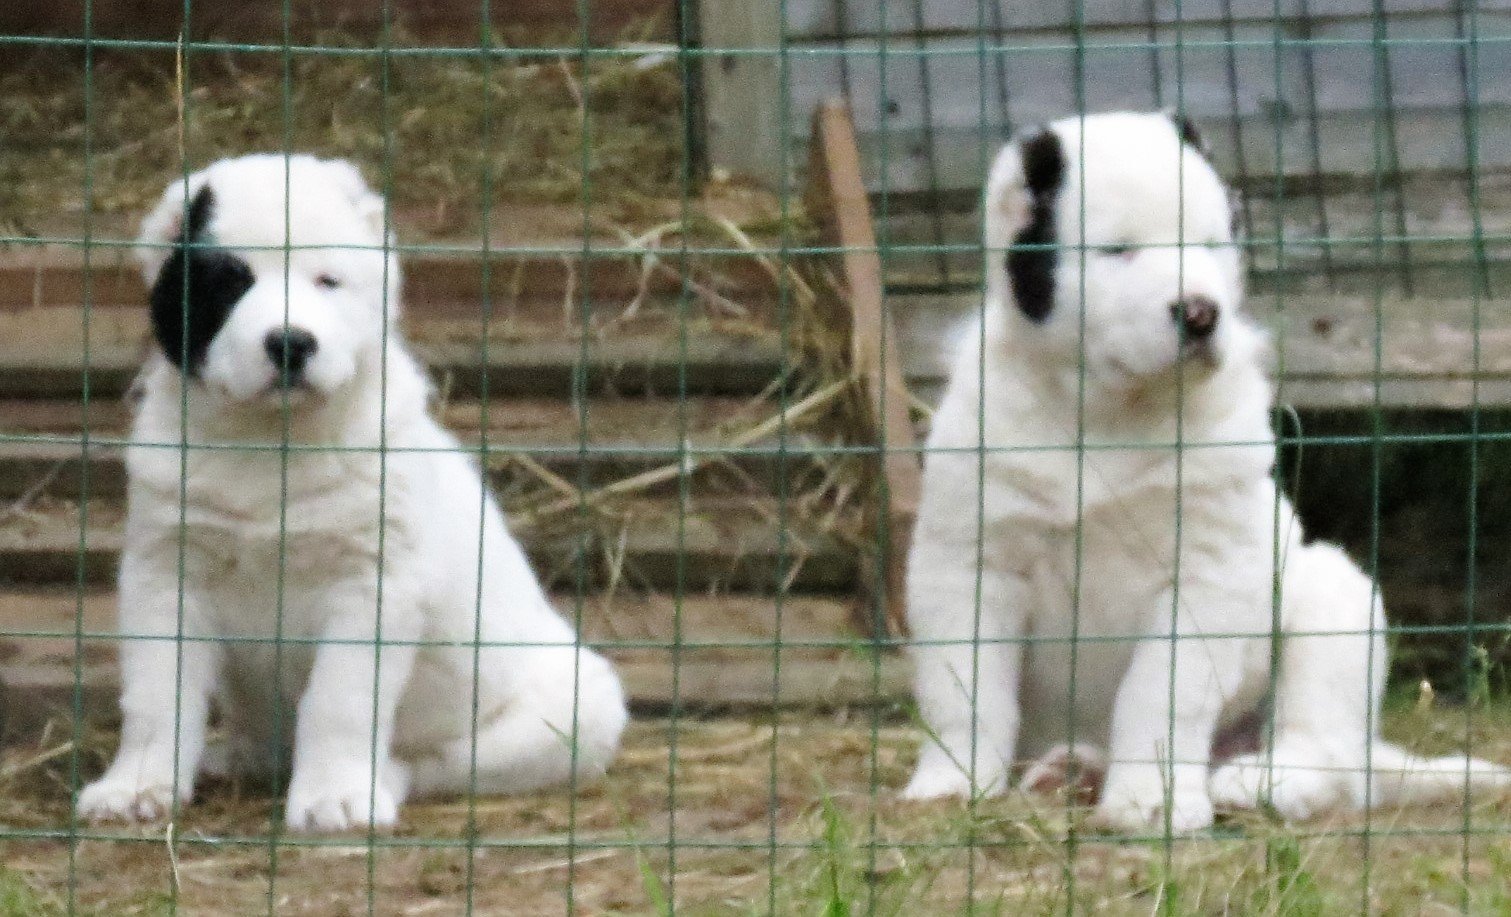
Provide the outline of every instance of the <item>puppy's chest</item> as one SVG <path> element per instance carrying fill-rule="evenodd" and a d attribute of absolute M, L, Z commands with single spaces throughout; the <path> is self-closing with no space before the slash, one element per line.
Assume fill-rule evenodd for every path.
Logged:
<path fill-rule="evenodd" d="M 1177 539 L 1172 518 L 1146 507 L 1133 508 L 1104 506 L 1088 509 L 1077 526 L 1039 529 L 1036 535 L 1025 534 L 1022 571 L 1030 583 L 1035 597 L 1033 614 L 1041 623 L 1036 630 L 1055 630 L 1054 624 L 1044 627 L 1043 622 L 1067 621 L 1078 615 L 1080 628 L 1087 633 L 1125 633 L 1155 598 L 1169 589 L 1176 578 Z"/>
<path fill-rule="evenodd" d="M 1183 482 L 1170 456 L 1137 450 L 1081 450 L 1068 446 L 1062 449 L 1016 452 L 1006 450 L 989 458 L 985 466 L 987 516 L 1002 520 L 1005 530 L 1017 529 L 1037 543 L 1057 540 L 1057 536 L 1080 537 L 1092 529 L 1121 528 L 1145 533 L 1136 542 L 1146 542 L 1150 534 L 1174 527 L 1174 518 L 1182 510 L 1176 494 Z"/>
<path fill-rule="evenodd" d="M 1225 481 L 1208 479 L 1188 480 L 1178 487 L 1173 466 L 1165 462 L 1142 462 L 1135 458 L 1127 462 L 1086 461 L 1078 482 L 1063 462 L 1043 463 L 1051 472 L 1037 476 L 1019 466 L 1007 513 L 999 520 L 1000 548 L 1033 589 L 1035 629 L 1044 632 L 1057 631 L 1064 622 L 1075 620 L 1082 633 L 1126 634 L 1140 630 L 1146 615 L 1167 596 L 1178 578 L 1185 582 L 1214 561 L 1214 546 L 1229 544 L 1234 530 L 1246 529 L 1232 491 Z"/>
<path fill-rule="evenodd" d="M 404 527 L 392 524 L 404 499 L 403 487 L 387 488 L 371 456 L 290 455 L 286 462 L 276 452 L 246 456 L 193 456 L 179 469 L 161 461 L 132 467 L 131 527 L 143 529 L 142 536 L 183 540 L 186 563 L 207 582 L 234 585 L 241 590 L 264 591 L 282 581 L 296 584 L 376 576 L 380 551 L 399 552 L 404 545 Z"/>

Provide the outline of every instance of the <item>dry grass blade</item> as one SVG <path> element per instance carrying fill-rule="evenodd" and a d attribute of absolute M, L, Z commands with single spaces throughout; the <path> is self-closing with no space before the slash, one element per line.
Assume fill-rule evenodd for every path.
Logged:
<path fill-rule="evenodd" d="M 670 463 L 611 483 L 576 497 L 565 498 L 526 513 L 533 520 L 571 511 L 585 505 L 591 507 L 613 498 L 627 496 L 691 473 L 713 461 L 715 457 L 693 455 L 682 461 Z M 784 426 L 794 426 L 803 418 L 827 406 L 852 386 L 851 380 L 843 379 L 831 383 L 775 414 L 731 437 L 724 446 L 730 450 L 749 446 L 773 435 Z"/>
<path fill-rule="evenodd" d="M 8 765 L 0 770 L 0 782 L 9 781 L 28 771 L 46 764 L 70 753 L 75 747 L 74 741 L 68 741 L 35 755 Z"/>

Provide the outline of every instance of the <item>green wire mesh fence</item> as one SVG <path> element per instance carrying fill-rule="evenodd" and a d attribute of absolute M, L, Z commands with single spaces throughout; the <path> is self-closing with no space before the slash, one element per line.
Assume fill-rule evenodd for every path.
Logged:
<path fill-rule="evenodd" d="M 88 1 L 0 10 L 0 665 L 7 730 L 0 758 L 0 912 L 9 913 L 1026 913 L 1504 913 L 1506 803 L 1492 796 L 1300 822 L 1242 813 L 1198 833 L 1100 830 L 1077 792 L 920 804 L 899 799 L 927 730 L 913 704 L 900 612 L 902 538 L 888 468 L 916 463 L 963 331 L 980 326 L 982 288 L 1005 254 L 981 243 L 981 186 L 1000 145 L 1073 112 L 1167 109 L 1195 120 L 1236 200 L 1250 314 L 1272 333 L 1279 477 L 1311 537 L 1339 543 L 1377 581 L 1391 624 L 1385 735 L 1413 749 L 1511 762 L 1511 709 L 1504 698 L 1505 608 L 1511 600 L 1511 308 L 1511 6 L 1501 0 L 1079 0 L 1038 5 L 972 0 L 597 0 L 342 4 Z M 480 467 L 559 613 L 619 670 L 635 715 L 608 775 L 513 797 L 467 792 L 404 805 L 396 829 L 302 835 L 282 822 L 288 776 L 200 779 L 194 799 L 149 825 L 91 824 L 76 803 L 118 744 L 118 644 L 114 586 L 123 530 L 131 383 L 151 346 L 146 294 L 131 257 L 140 223 L 166 186 L 219 159 L 261 150 L 351 159 L 387 201 L 381 217 L 403 277 L 401 329 L 431 373 L 433 412 Z M 853 120 L 874 245 L 832 233 L 842 194 L 823 184 L 816 111 L 838 98 Z M 279 507 L 275 639 L 226 637 L 301 659 L 320 638 L 283 631 L 287 513 Z M 256 445 L 161 443 L 185 464 L 196 449 L 253 449 L 287 461 L 321 449 L 285 427 Z M 859 316 L 851 254 L 875 254 L 881 314 Z M 297 705 L 284 697 L 272 731 L 291 741 Z M 889 405 L 909 427 L 902 446 L 887 431 Z M 484 660 L 476 634 L 461 644 L 478 674 Z M 870 365 L 902 385 L 865 388 Z M 405 451 L 376 442 L 381 468 Z M 187 473 L 177 502 L 188 540 Z"/>

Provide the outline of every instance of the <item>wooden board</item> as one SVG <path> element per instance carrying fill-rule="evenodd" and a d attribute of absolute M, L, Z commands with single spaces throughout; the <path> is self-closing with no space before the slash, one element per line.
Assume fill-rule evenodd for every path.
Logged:
<path fill-rule="evenodd" d="M 880 547 L 878 561 L 884 572 L 889 633 L 905 633 L 905 572 L 908 547 L 921 496 L 921 480 L 901 359 L 887 344 L 897 340 L 890 317 L 883 305 L 882 270 L 851 117 L 842 103 L 829 102 L 815 110 L 808 207 L 823 228 L 827 244 L 841 250 L 838 260 L 851 329 L 850 364 L 864 387 L 870 410 L 866 419 L 875 446 L 881 451 L 877 512 L 884 524 L 888 542 Z"/>
<path fill-rule="evenodd" d="M 1178 21 L 1191 24 L 1218 23 L 1229 17 L 1237 22 L 1300 20 L 1304 12 L 1319 19 L 1372 17 L 1377 7 L 1375 0 L 1050 0 L 1033 4 L 1006 0 L 932 0 L 916 4 L 891 0 L 786 0 L 788 34 L 794 38 L 811 38 L 872 36 L 885 31 L 897 35 L 919 30 L 931 33 L 1049 29 L 1061 29 L 1078 18 L 1087 26 L 1172 24 Z M 1383 0 L 1377 6 L 1396 21 L 1426 15 L 1452 15 L 1460 7 L 1454 0 Z M 1484 0 L 1477 4 L 1482 13 L 1511 9 L 1507 0 Z"/>
<path fill-rule="evenodd" d="M 778 406 L 739 398 L 691 396 L 684 401 L 654 398 L 597 398 L 576 406 L 560 398 L 503 398 L 449 403 L 441 411 L 442 419 L 459 435 L 466 449 L 479 450 L 487 433 L 487 462 L 495 490 L 506 502 L 522 492 L 538 491 L 544 486 L 536 465 L 575 487 L 596 488 L 672 465 L 684 471 L 635 490 L 640 495 L 675 496 L 686 475 L 695 495 L 716 484 L 730 492 L 768 498 L 784 475 L 789 492 L 803 489 L 837 459 L 819 427 L 794 420 L 784 442 L 772 434 L 747 443 L 749 430 L 770 425 Z M 0 502 L 38 495 L 59 499 L 120 498 L 124 495 L 125 406 L 117 401 L 93 402 L 88 413 L 90 433 L 87 449 L 82 435 L 84 411 L 78 400 L 0 400 Z"/>
<path fill-rule="evenodd" d="M 396 246 L 403 277 L 403 313 L 421 319 L 471 320 L 474 326 L 506 326 L 512 322 L 601 323 L 624 318 L 625 311 L 682 313 L 684 298 L 691 315 L 732 317 L 772 324 L 781 295 L 761 255 L 708 244 L 692 245 L 684 267 L 675 248 L 662 252 L 655 269 L 647 270 L 645 257 L 630 252 L 620 239 L 597 239 L 589 246 L 580 239 L 523 235 L 518 229 L 498 233 L 486 246 L 477 238 L 442 240 Z M 42 307 L 145 308 L 147 290 L 132 255 L 133 227 L 96 227 L 86 246 L 82 226 L 64 221 L 41 240 L 0 245 L 0 314 Z M 562 206 L 543 213 L 541 208 L 521 208 L 495 216 L 505 226 L 562 220 Z M 773 251 L 779 242 L 757 237 L 751 244 Z M 396 226 L 420 220 L 396 214 Z"/>
<path fill-rule="evenodd" d="M 1373 410 L 1377 386 L 1380 407 L 1465 409 L 1474 395 L 1475 319 L 1478 311 L 1478 404 L 1487 407 L 1511 407 L 1511 302 L 1503 300 L 1411 300 L 1392 295 L 1381 300 L 1360 296 L 1252 297 L 1248 312 L 1271 330 L 1279 383 L 1279 401 L 1303 408 Z M 970 322 L 979 320 L 979 297 L 968 293 L 944 296 L 918 295 L 891 297 L 889 307 L 897 318 L 899 339 L 910 386 L 927 401 L 935 399 L 952 365 L 956 346 Z"/>
<path fill-rule="evenodd" d="M 733 0 L 685 0 L 696 3 L 701 45 L 698 109 L 702 131 L 701 146 L 709 172 L 751 177 L 782 193 L 790 190 L 788 175 L 793 165 L 787 149 L 795 128 L 789 115 L 798 110 L 784 105 L 782 65 L 778 52 L 782 33 L 776 4 Z"/>
<path fill-rule="evenodd" d="M 1479 5 L 1473 18 L 1443 0 L 1399 0 L 1377 24 L 1373 5 L 1359 0 L 1312 2 L 1306 18 L 1300 0 L 1286 0 L 1279 13 L 1261 0 L 1234 2 L 1230 18 L 1220 0 L 1191 3 L 1097 0 L 1091 3 L 987 4 L 958 0 L 921 4 L 798 0 L 780 25 L 787 44 L 760 47 L 772 58 L 785 46 L 790 100 L 783 128 L 803 143 L 802 113 L 839 91 L 854 111 L 873 193 L 979 189 L 986 160 L 1012 128 L 1083 111 L 1178 106 L 1204 126 L 1220 168 L 1228 175 L 1352 176 L 1467 168 L 1470 129 L 1479 136 L 1473 159 L 1481 170 L 1511 168 L 1511 8 L 1504 0 Z M 1471 56 L 1463 39 L 1472 30 L 1478 41 Z M 720 15 L 718 4 L 704 3 L 703 17 Z M 780 9 L 766 5 L 767 19 L 779 20 Z M 718 104 L 711 99 L 709 118 L 718 118 Z"/>
<path fill-rule="evenodd" d="M 797 505 L 715 494 L 694 496 L 685 507 L 673 498 L 623 500 L 605 504 L 601 511 L 580 515 L 573 509 L 532 520 L 523 509 L 515 511 L 510 526 L 526 548 L 536 573 L 547 583 L 567 587 L 581 581 L 595 590 L 619 584 L 670 590 L 678 588 L 707 593 L 786 591 L 841 594 L 858 586 L 858 521 L 851 512 L 823 519 Z M 7 510 L 0 524 L 0 584 L 108 583 L 114 577 L 122 544 L 123 507 L 118 502 L 97 500 L 85 505 L 36 503 Z"/>
<path fill-rule="evenodd" d="M 900 702 L 907 694 L 908 668 L 894 653 L 878 656 L 845 645 L 845 632 L 854 612 L 848 600 L 787 597 L 779 606 L 771 599 L 751 596 L 717 598 L 626 593 L 588 598 L 579 619 L 575 597 L 559 594 L 552 598 L 561 612 L 580 624 L 586 641 L 605 647 L 624 679 L 632 704 L 641 711 L 849 707 Z M 98 723 L 116 718 L 115 597 L 109 590 L 0 590 L 0 677 L 9 687 L 10 738 L 33 732 L 49 718 L 71 710 L 77 685 L 85 717 Z M 772 665 L 780 652 L 780 678 Z"/>
<path fill-rule="evenodd" d="M 611 335 L 585 334 L 558 326 L 500 325 L 486 341 L 486 360 L 476 324 L 414 321 L 409 331 L 418 356 L 432 367 L 440 391 L 456 398 L 478 397 L 485 380 L 493 397 L 570 394 L 580 373 L 587 391 L 676 394 L 684 384 L 687 391 L 709 394 L 756 395 L 793 369 L 779 335 L 744 323 L 690 323 L 684 344 L 673 320 L 638 328 L 632 325 Z M 86 321 L 89 332 L 87 356 L 91 397 L 106 398 L 122 394 L 147 354 L 147 317 L 143 309 L 86 311 L 60 306 L 0 314 L 0 397 L 80 397 L 84 381 Z"/>
<path fill-rule="evenodd" d="M 1239 214 L 1246 238 L 1251 290 L 1263 292 L 1279 286 L 1298 293 L 1371 292 L 1377 284 L 1438 297 L 1466 297 L 1487 281 L 1492 292 L 1511 293 L 1511 174 L 1484 175 L 1472 185 L 1462 177 L 1448 174 L 1409 175 L 1398 185 L 1377 190 L 1369 180 L 1330 187 L 1301 185 L 1280 189 L 1261 180 L 1251 183 L 1242 196 Z M 884 265 L 890 285 L 950 282 L 976 286 L 982 263 L 979 207 L 974 193 L 957 202 L 957 209 L 927 211 L 893 206 L 878 226 Z M 1477 265 L 1476 225 L 1486 261 L 1483 272 Z"/>
<path fill-rule="evenodd" d="M 1238 39 L 1249 43 L 1234 49 L 1223 46 L 1225 30 L 1189 28 L 1177 71 L 1175 50 L 1149 51 L 1147 33 L 1137 29 L 1086 36 L 1093 49 L 1080 56 L 1068 35 L 1019 36 L 1001 58 L 1006 76 L 996 80 L 997 53 L 985 53 L 976 38 L 928 38 L 922 55 L 900 39 L 883 58 L 880 44 L 870 40 L 849 41 L 842 53 L 793 56 L 790 105 L 795 116 L 847 84 L 873 191 L 980 188 L 982 162 L 1007 135 L 1009 127 L 1052 120 L 1079 110 L 1077 66 L 1083 67 L 1085 110 L 1151 109 L 1178 104 L 1205 129 L 1219 168 L 1230 176 L 1238 171 L 1240 143 L 1246 170 L 1252 175 L 1373 175 L 1379 166 L 1386 172 L 1465 168 L 1463 90 L 1458 80 L 1456 45 L 1440 42 L 1398 51 L 1391 61 L 1392 80 L 1403 88 L 1387 110 L 1395 122 L 1387 127 L 1369 75 L 1374 62 L 1357 31 L 1337 26 L 1336 42 L 1307 50 L 1282 46 L 1278 70 L 1270 30 L 1255 26 Z M 1488 170 L 1511 166 L 1511 154 L 1498 145 L 1507 137 L 1506 114 L 1511 104 L 1511 44 L 1499 39 L 1483 47 L 1499 49 L 1481 57 L 1485 80 L 1478 94 L 1478 167 Z M 1312 80 L 1331 82 L 1309 92 L 1304 54 L 1310 55 Z M 1496 27 L 1502 39 L 1511 32 L 1511 18 Z M 1313 111 L 1320 161 L 1313 157 Z M 1229 82 L 1230 66 L 1238 73 L 1236 85 Z"/>

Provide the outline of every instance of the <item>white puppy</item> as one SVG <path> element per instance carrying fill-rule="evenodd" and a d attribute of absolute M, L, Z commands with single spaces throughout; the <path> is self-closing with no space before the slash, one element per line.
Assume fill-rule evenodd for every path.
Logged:
<path fill-rule="evenodd" d="M 222 161 L 170 187 L 144 225 L 139 254 L 151 294 L 155 350 L 144 369 L 128 454 L 129 504 L 119 584 L 124 728 L 115 762 L 79 798 L 79 814 L 90 819 L 154 819 L 190 796 L 202 761 L 212 696 L 228 736 L 221 768 L 268 774 L 291 763 L 285 819 L 292 829 L 329 831 L 392 823 L 407 794 L 514 793 L 605 771 L 628 718 L 620 683 L 606 659 L 578 645 L 572 628 L 552 609 L 468 454 L 429 414 L 426 376 L 397 333 L 399 267 L 383 236 L 384 206 L 351 164 L 303 156 L 255 155 Z"/>
<path fill-rule="evenodd" d="M 1478 784 L 1505 785 L 1506 770 L 1460 757 L 1421 761 L 1378 739 L 1379 705 L 1388 667 L 1383 612 L 1370 579 L 1335 546 L 1304 542 L 1291 506 L 1270 477 L 1275 456 L 1262 334 L 1241 315 L 1241 269 L 1227 191 L 1202 153 L 1194 130 L 1163 115 L 1118 113 L 1063 120 L 1005 149 L 994 164 L 984 202 L 988 279 L 981 329 L 963 349 L 932 427 L 921 511 L 909 563 L 908 599 L 919 710 L 931 734 L 905 795 L 913 798 L 1001 792 L 1016 761 L 1061 760 L 1072 741 L 1106 749 L 1108 763 L 1098 811 L 1113 826 L 1191 830 L 1213 821 L 1213 802 L 1250 807 L 1268 797 L 1286 817 L 1303 818 L 1326 809 L 1461 795 L 1466 775 Z M 1212 762 L 1215 736 L 1266 711 L 1273 712 L 1273 742 L 1261 753 Z M 1281 660 L 1271 691 L 1272 650 Z"/>

